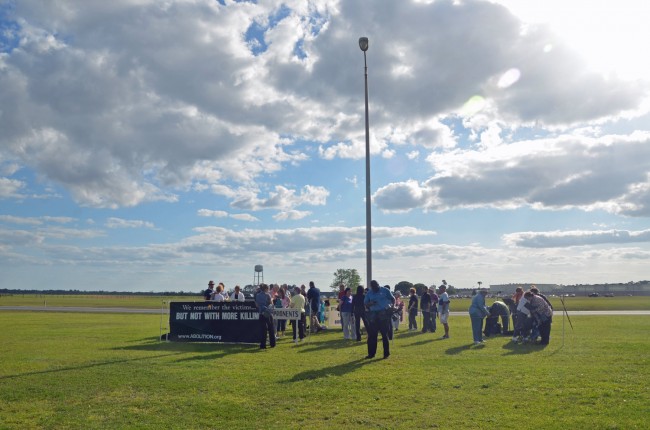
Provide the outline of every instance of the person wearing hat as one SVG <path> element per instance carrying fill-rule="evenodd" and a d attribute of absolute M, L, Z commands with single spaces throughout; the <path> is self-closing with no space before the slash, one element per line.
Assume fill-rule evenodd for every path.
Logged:
<path fill-rule="evenodd" d="M 479 288 L 479 292 L 473 297 L 469 311 L 472 326 L 472 330 L 474 345 L 478 345 L 483 344 L 482 332 L 483 320 L 485 317 L 489 315 L 489 311 L 485 303 L 485 298 L 488 292 L 488 288 Z"/>
<path fill-rule="evenodd" d="M 210 301 L 212 298 L 214 291 L 214 283 L 211 279 L 208 284 L 208 289 L 205 290 L 203 294 L 204 300 L 206 301 Z"/>

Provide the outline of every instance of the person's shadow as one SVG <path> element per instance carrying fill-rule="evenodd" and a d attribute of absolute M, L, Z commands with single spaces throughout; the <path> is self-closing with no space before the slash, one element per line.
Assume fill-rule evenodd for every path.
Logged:
<path fill-rule="evenodd" d="M 297 382 L 305 380 L 313 380 L 333 376 L 341 376 L 351 372 L 363 366 L 378 360 L 357 359 L 351 362 L 341 364 L 320 369 L 308 370 L 295 374 L 292 378 L 280 382 L 287 383 Z"/>
<path fill-rule="evenodd" d="M 447 349 L 444 354 L 451 355 L 457 355 L 461 353 L 469 350 L 472 348 L 473 344 L 466 344 L 468 345 L 463 345 Z"/>

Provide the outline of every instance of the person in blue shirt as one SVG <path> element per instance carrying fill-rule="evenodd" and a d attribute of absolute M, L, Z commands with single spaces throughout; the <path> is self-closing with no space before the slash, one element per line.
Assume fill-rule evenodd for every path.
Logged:
<path fill-rule="evenodd" d="M 267 333 L 268 331 L 269 342 L 272 349 L 276 346 L 276 342 L 272 311 L 272 301 L 271 296 L 268 291 L 269 289 L 267 284 L 260 284 L 260 288 L 254 299 L 259 315 L 261 337 L 260 344 L 260 349 L 266 349 L 266 342 Z"/>
<path fill-rule="evenodd" d="M 482 332 L 483 320 L 485 317 L 489 315 L 489 311 L 485 304 L 485 298 L 488 292 L 487 288 L 480 288 L 479 292 L 473 297 L 469 311 L 471 319 L 473 339 L 475 345 L 483 344 Z"/>
<path fill-rule="evenodd" d="M 371 287 L 364 297 L 364 301 L 367 311 L 366 315 L 368 322 L 368 338 L 367 342 L 368 352 L 366 359 L 371 359 L 375 357 L 377 346 L 378 334 L 381 333 L 383 347 L 384 359 L 388 358 L 390 354 L 389 347 L 389 331 L 393 305 L 395 300 L 392 294 L 388 288 L 381 287 L 377 281 L 372 280 L 370 286 Z"/>

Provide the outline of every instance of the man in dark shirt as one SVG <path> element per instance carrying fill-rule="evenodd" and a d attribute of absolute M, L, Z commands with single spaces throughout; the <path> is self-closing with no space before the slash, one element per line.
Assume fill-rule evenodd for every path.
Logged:
<path fill-rule="evenodd" d="M 307 298 L 310 304 L 311 318 L 310 320 L 311 328 L 310 327 L 311 332 L 320 332 L 323 328 L 320 324 L 318 320 L 318 316 L 320 309 L 320 290 L 316 288 L 314 282 L 310 280 L 309 284 L 310 286 L 307 292 Z"/>
<path fill-rule="evenodd" d="M 430 294 L 429 293 L 428 288 L 425 287 L 422 295 L 420 299 L 420 305 L 423 317 L 423 324 L 422 333 L 426 333 L 428 331 L 433 332 L 433 328 L 431 322 L 431 307 L 432 303 Z"/>
<path fill-rule="evenodd" d="M 208 284 L 208 289 L 206 289 L 203 293 L 204 300 L 208 301 L 211 300 L 212 296 L 214 292 L 214 283 L 211 279 Z"/>

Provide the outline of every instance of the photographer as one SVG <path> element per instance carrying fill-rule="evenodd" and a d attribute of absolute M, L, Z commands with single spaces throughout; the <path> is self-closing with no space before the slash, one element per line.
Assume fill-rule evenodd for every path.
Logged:
<path fill-rule="evenodd" d="M 368 341 L 367 339 L 368 353 L 366 359 L 374 358 L 377 348 L 377 344 L 378 334 L 381 332 L 384 356 L 383 354 L 384 359 L 388 358 L 390 354 L 389 347 L 389 332 L 393 306 L 395 299 L 388 288 L 382 287 L 374 280 L 372 280 L 370 289 L 365 296 L 364 301 L 367 310 L 368 330 Z"/>

